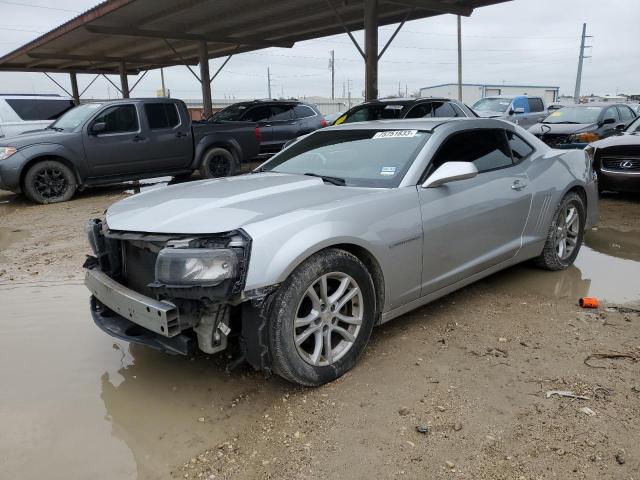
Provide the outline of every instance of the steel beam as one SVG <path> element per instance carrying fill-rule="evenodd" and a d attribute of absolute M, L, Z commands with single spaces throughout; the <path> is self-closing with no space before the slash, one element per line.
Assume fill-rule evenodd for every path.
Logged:
<path fill-rule="evenodd" d="M 365 100 L 368 101 L 378 98 L 378 0 L 365 0 L 364 24 L 365 42 Z"/>
<path fill-rule="evenodd" d="M 382 0 L 386 3 L 408 6 L 440 13 L 446 13 L 467 16 L 467 17 L 471 15 L 473 11 L 473 7 L 463 6 L 457 5 L 439 0 Z"/>
<path fill-rule="evenodd" d="M 126 66 L 124 62 L 119 63 L 119 70 L 121 86 L 121 92 L 123 98 L 129 98 L 130 96 Z"/>
<path fill-rule="evenodd" d="M 208 49 L 206 41 L 201 41 L 199 45 L 200 76 L 202 88 L 203 104 L 203 116 L 205 119 L 209 117 L 213 114 L 212 109 L 211 87 L 209 79 L 210 78 L 209 67 Z"/>
<path fill-rule="evenodd" d="M 72 96 L 76 105 L 80 105 L 80 97 L 77 80 L 77 76 L 75 72 L 73 72 L 68 75 L 70 75 L 70 79 L 72 91 Z"/>

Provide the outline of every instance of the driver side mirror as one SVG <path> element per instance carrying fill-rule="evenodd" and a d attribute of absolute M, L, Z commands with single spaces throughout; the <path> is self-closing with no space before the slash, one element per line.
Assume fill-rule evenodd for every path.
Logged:
<path fill-rule="evenodd" d="M 621 133 L 625 131 L 626 125 L 622 124 L 618 125 L 617 124 L 615 128 L 616 132 L 617 133 Z"/>
<path fill-rule="evenodd" d="M 92 125 L 90 130 L 91 134 L 96 135 L 106 130 L 106 123 L 104 122 L 97 122 Z"/>
<path fill-rule="evenodd" d="M 433 188 L 441 186 L 451 182 L 474 178 L 478 173 L 478 169 L 473 163 L 467 162 L 459 162 L 453 161 L 442 164 L 422 185 L 422 188 Z"/>
<path fill-rule="evenodd" d="M 617 122 L 616 121 L 615 118 L 611 117 L 607 118 L 605 118 L 602 122 L 603 125 L 609 124 L 613 124 Z"/>

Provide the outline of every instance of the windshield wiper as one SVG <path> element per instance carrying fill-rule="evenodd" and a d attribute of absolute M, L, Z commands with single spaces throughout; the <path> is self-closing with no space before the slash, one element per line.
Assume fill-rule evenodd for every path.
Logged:
<path fill-rule="evenodd" d="M 55 127 L 55 126 L 50 125 L 46 127 L 46 129 L 50 129 L 56 131 L 63 131 L 64 129 L 59 127 Z"/>
<path fill-rule="evenodd" d="M 346 183 L 345 179 L 338 177 L 329 176 L 321 175 L 313 173 L 304 173 L 305 176 L 309 176 L 321 178 L 324 182 L 339 186 L 344 186 L 347 184 Z"/>
<path fill-rule="evenodd" d="M 541 123 L 548 124 L 580 124 L 580 122 L 570 121 L 549 122 L 544 122 L 544 121 Z"/>

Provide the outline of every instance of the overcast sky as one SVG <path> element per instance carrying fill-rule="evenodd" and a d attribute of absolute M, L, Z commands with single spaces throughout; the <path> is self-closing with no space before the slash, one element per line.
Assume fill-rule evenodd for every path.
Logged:
<path fill-rule="evenodd" d="M 515 0 L 508 3 L 477 9 L 471 17 L 462 19 L 463 43 L 463 81 L 470 83 L 496 83 L 559 86 L 562 94 L 573 94 L 582 25 L 586 21 L 592 58 L 586 60 L 583 73 L 582 94 L 640 93 L 640 59 L 637 36 L 640 14 L 640 0 Z M 328 66 L 329 50 L 336 50 L 336 96 L 342 96 L 343 85 L 350 81 L 353 96 L 360 96 L 364 87 L 364 67 L 362 59 L 345 34 L 296 44 L 292 49 L 271 48 L 260 52 L 235 55 L 212 84 L 213 98 L 231 97 L 242 98 L 267 96 L 267 66 L 272 71 L 273 96 L 329 96 L 331 87 Z M 456 81 L 456 18 L 451 15 L 407 22 L 383 57 L 379 66 L 379 96 L 397 94 L 399 86 L 410 93 L 426 86 Z M 4 55 L 98 3 L 94 0 L 10 0 L 0 0 L 0 54 Z M 41 73 L 1 73 L 0 77 L 0 92 L 23 93 L 62 93 Z M 200 86 L 184 66 L 165 69 L 166 84 L 175 98 L 200 98 Z M 158 70 L 149 73 L 133 92 L 133 96 L 152 96 L 160 86 L 160 75 Z M 116 97 L 115 89 L 101 78 L 87 90 L 86 98 Z M 380 49 L 392 33 L 395 26 L 386 26 L 379 32 Z M 69 85 L 68 74 L 56 74 L 55 78 L 65 86 Z M 92 77 L 81 74 L 79 81 L 81 91 Z M 211 68 L 215 70 L 222 60 L 211 60 Z M 362 32 L 357 32 L 356 38 L 362 42 Z"/>

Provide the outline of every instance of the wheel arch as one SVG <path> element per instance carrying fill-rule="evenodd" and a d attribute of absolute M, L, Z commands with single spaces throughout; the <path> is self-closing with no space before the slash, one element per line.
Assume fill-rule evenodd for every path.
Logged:
<path fill-rule="evenodd" d="M 222 148 L 229 151 L 233 156 L 239 166 L 241 162 L 241 149 L 238 143 L 233 139 L 229 139 L 225 140 L 221 139 L 209 139 L 209 141 L 201 141 L 196 147 L 196 152 L 193 165 L 194 170 L 195 169 L 200 167 L 207 152 L 215 148 Z"/>
<path fill-rule="evenodd" d="M 76 178 L 78 186 L 82 186 L 82 181 L 78 170 L 73 162 L 63 156 L 52 154 L 41 154 L 33 157 L 24 164 L 20 172 L 20 187 L 23 192 L 24 190 L 24 183 L 27 172 L 35 165 L 44 161 L 57 161 L 70 168 Z"/>

